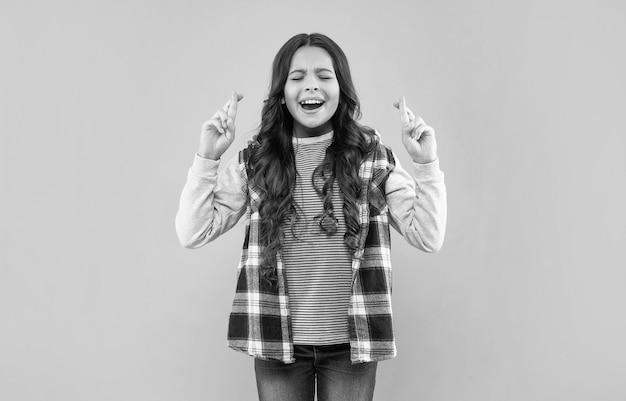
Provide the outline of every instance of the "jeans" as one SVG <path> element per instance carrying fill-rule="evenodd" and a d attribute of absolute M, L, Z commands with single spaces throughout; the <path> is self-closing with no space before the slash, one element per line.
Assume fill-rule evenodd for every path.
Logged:
<path fill-rule="evenodd" d="M 348 344 L 337 345 L 321 346 L 295 345 L 294 352 L 295 362 L 290 364 L 284 364 L 280 361 L 255 359 L 255 369 L 259 401 L 314 401 L 315 387 L 317 380 L 317 401 L 372 401 L 376 376 L 377 362 L 372 362 L 352 364 L 350 360 L 350 348 Z"/>

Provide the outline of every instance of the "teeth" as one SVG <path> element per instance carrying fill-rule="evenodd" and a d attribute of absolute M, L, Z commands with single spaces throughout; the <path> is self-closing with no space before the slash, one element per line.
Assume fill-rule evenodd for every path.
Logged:
<path fill-rule="evenodd" d="M 323 102 L 322 100 L 314 99 L 309 99 L 311 100 L 306 100 L 299 102 L 302 104 L 322 104 Z"/>

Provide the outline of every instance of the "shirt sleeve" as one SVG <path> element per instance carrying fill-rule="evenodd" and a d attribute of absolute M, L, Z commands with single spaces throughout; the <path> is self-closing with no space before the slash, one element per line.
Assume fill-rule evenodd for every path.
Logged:
<path fill-rule="evenodd" d="M 386 198 L 389 209 L 390 223 L 410 244 L 426 252 L 436 252 L 441 248 L 444 239 L 447 219 L 447 201 L 444 174 L 439 168 L 439 158 L 428 164 L 413 163 L 411 174 L 400 165 L 399 159 L 395 157 L 396 166 L 393 171 L 389 173 L 385 186 Z"/>
<path fill-rule="evenodd" d="M 247 198 L 247 188 L 244 177 L 243 166 L 239 161 L 237 156 L 228 161 L 224 169 L 218 174 L 219 161 L 202 158 L 196 154 L 192 166 L 189 170 L 186 183 L 182 191 L 175 223 L 177 235 L 182 246 L 189 248 L 198 248 L 208 243 L 235 226 L 246 210 Z"/>

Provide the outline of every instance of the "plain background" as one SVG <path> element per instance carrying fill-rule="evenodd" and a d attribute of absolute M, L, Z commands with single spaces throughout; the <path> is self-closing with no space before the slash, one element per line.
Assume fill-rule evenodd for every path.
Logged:
<path fill-rule="evenodd" d="M 256 396 L 251 359 L 226 348 L 226 328 L 243 234 L 242 225 L 198 251 L 180 247 L 173 227 L 178 198 L 197 147 L 201 124 L 237 90 L 246 95 L 239 108 L 237 141 L 225 156 L 231 158 L 258 126 L 262 102 L 267 92 L 272 58 L 286 39 L 299 32 L 323 32 L 338 42 L 347 54 L 362 103 L 363 123 L 375 127 L 407 166 L 409 159 L 400 142 L 398 114 L 391 103 L 404 94 L 410 107 L 436 129 L 449 200 L 447 238 L 439 254 L 422 254 L 394 235 L 394 309 L 399 357 L 380 364 L 376 394 L 379 400 L 626 400 L 626 304 L 624 111 L 626 105 L 625 2 L 615 1 L 383 1 L 370 6 L 361 1 L 80 1 L 0 1 L 0 170 L 1 174 L 0 275 L 0 400 L 253 400 Z"/>

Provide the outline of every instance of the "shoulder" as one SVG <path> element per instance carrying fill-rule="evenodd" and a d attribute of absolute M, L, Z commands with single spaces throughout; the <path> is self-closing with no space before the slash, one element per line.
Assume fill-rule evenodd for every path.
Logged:
<path fill-rule="evenodd" d="M 372 134 L 367 134 L 368 142 L 370 145 L 370 159 L 375 162 L 379 165 L 384 164 L 382 165 L 389 166 L 391 170 L 395 164 L 395 157 L 393 152 L 391 148 L 383 143 L 380 135 L 378 131 L 370 128 Z"/>

